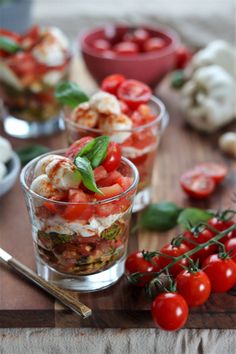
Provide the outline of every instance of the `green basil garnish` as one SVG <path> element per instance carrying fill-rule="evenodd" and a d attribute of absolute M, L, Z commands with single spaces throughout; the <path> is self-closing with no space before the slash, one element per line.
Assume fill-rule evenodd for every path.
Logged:
<path fill-rule="evenodd" d="M 82 181 L 85 187 L 86 187 L 90 190 L 97 193 L 102 194 L 102 193 L 98 188 L 95 181 L 94 176 L 93 170 L 90 161 L 85 157 L 77 156 L 74 161 L 75 164 L 77 168 L 81 175 Z"/>
<path fill-rule="evenodd" d="M 55 92 L 55 96 L 58 101 L 62 104 L 66 105 L 72 108 L 74 108 L 80 104 L 89 100 L 89 97 L 82 91 L 77 83 L 73 82 L 62 82 L 57 85 Z"/>
<path fill-rule="evenodd" d="M 93 168 L 95 168 L 99 166 L 106 156 L 108 148 L 109 141 L 109 137 L 107 136 L 100 136 L 91 141 L 87 144 L 81 150 L 77 156 L 86 157 L 90 162 Z"/>
<path fill-rule="evenodd" d="M 0 36 L 0 49 L 2 49 L 7 52 L 11 54 L 15 53 L 21 49 L 20 45 L 12 39 L 5 36 Z"/>
<path fill-rule="evenodd" d="M 163 201 L 163 202 L 151 204 L 145 209 L 141 215 L 140 222 L 141 226 L 150 230 L 162 231 L 166 231 L 171 229 L 177 225 L 177 220 L 178 216 L 182 209 L 180 208 L 175 204 L 171 202 Z"/>
<path fill-rule="evenodd" d="M 199 223 L 206 222 L 214 215 L 212 212 L 196 208 L 186 208 L 179 214 L 178 219 L 178 224 L 179 224 L 188 229 L 191 229 L 193 225 L 194 226 L 198 225 Z"/>

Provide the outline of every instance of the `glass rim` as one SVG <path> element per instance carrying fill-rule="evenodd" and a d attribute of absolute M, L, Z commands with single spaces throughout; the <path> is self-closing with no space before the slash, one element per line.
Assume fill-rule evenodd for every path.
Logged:
<path fill-rule="evenodd" d="M 132 129 L 127 129 L 111 130 L 110 133 L 128 132 L 132 132 L 141 131 L 144 129 L 149 128 L 164 120 L 167 113 L 166 107 L 165 106 L 163 102 L 158 98 L 153 95 L 152 94 L 150 101 L 147 103 L 153 103 L 157 105 L 160 109 L 160 113 L 156 115 L 156 118 L 152 121 L 148 123 L 141 126 L 130 128 Z M 73 127 L 88 131 L 89 132 L 94 133 L 101 134 L 104 132 L 100 129 L 96 128 L 90 128 L 76 123 L 66 117 L 66 113 L 65 112 L 67 108 L 68 107 L 64 107 L 63 112 L 63 117 L 64 121 Z"/>
<path fill-rule="evenodd" d="M 121 161 L 130 167 L 134 175 L 134 179 L 132 183 L 128 189 L 117 195 L 103 200 L 84 202 L 68 202 L 53 200 L 42 196 L 31 190 L 27 184 L 25 178 L 26 172 L 32 165 L 36 163 L 42 158 L 51 154 L 55 154 L 64 153 L 67 149 L 61 149 L 57 150 L 54 150 L 39 156 L 35 158 L 26 164 L 23 168 L 20 174 L 20 181 L 23 191 L 28 193 L 34 197 L 42 200 L 42 201 L 66 206 L 71 205 L 97 205 L 106 204 L 120 199 L 125 196 L 137 186 L 139 181 L 139 175 L 138 171 L 136 167 L 130 160 L 123 156 L 122 155 Z"/>

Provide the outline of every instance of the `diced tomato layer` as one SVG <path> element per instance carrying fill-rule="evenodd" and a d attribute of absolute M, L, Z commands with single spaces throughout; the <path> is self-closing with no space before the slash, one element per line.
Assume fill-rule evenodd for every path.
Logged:
<path fill-rule="evenodd" d="M 123 191 L 125 191 L 131 186 L 133 182 L 133 178 L 131 177 L 127 177 L 121 176 L 117 181 L 118 184 L 122 187 Z"/>
<path fill-rule="evenodd" d="M 71 221 L 78 219 L 87 220 L 92 216 L 93 212 L 93 206 L 87 203 L 90 201 L 90 197 L 85 193 L 81 190 L 69 189 L 69 194 L 68 201 L 72 203 L 80 203 L 78 204 L 72 204 L 67 206 L 65 210 L 63 215 L 66 220 Z"/>
<path fill-rule="evenodd" d="M 98 166 L 98 167 L 94 169 L 94 177 L 96 182 L 97 182 L 103 179 L 107 179 L 106 178 L 108 174 L 106 170 L 103 166 Z"/>
<path fill-rule="evenodd" d="M 147 124 L 152 121 L 156 118 L 155 114 L 153 113 L 150 107 L 146 104 L 142 104 L 132 113 L 131 118 L 135 126 L 141 126 Z"/>
<path fill-rule="evenodd" d="M 100 187 L 107 187 L 112 185 L 116 183 L 117 183 L 118 179 L 122 176 L 121 173 L 116 170 L 113 171 L 107 174 L 107 177 L 103 179 L 99 180 L 98 185 Z"/>
<path fill-rule="evenodd" d="M 120 194 L 124 191 L 123 190 L 119 184 L 117 183 L 111 186 L 105 187 L 101 187 L 100 189 L 103 194 L 95 193 L 95 198 L 98 200 L 103 200 L 109 198 L 111 198 Z"/>

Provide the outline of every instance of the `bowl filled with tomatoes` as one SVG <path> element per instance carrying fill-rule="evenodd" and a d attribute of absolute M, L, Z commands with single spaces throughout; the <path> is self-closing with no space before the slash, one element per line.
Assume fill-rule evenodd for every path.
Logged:
<path fill-rule="evenodd" d="M 114 283 L 122 276 L 123 272 L 129 233 L 129 225 L 134 196 L 136 192 L 138 181 L 138 172 L 135 166 L 127 159 L 120 155 L 111 172 L 109 152 L 113 147 L 107 136 L 99 136 L 98 138 L 84 137 L 73 144 L 66 150 L 54 151 L 41 156 L 28 163 L 21 172 L 21 182 L 29 212 L 32 225 L 32 233 L 38 274 L 45 279 L 65 288 L 82 291 L 93 291 L 108 287 Z"/>
<path fill-rule="evenodd" d="M 3 107 L 0 113 L 4 121 L 4 127 L 6 132 L 13 136 L 21 138 L 35 137 L 43 135 L 49 134 L 59 129 L 59 120 L 60 106 L 54 97 L 55 84 L 68 77 L 71 55 L 70 46 L 66 37 L 62 31 L 55 27 L 43 27 L 33 26 L 29 31 L 22 35 L 3 29 L 0 30 L 0 94 Z"/>
<path fill-rule="evenodd" d="M 134 27 L 109 25 L 104 27 L 90 30 L 81 37 L 80 41 L 83 58 L 88 69 L 93 78 L 100 84 L 105 77 L 115 72 L 119 72 L 128 78 L 133 78 L 142 81 L 151 86 L 157 85 L 167 73 L 174 69 L 176 62 L 176 53 L 179 42 L 178 35 L 171 30 L 164 28 L 156 28 L 148 26 Z"/>
<path fill-rule="evenodd" d="M 66 96 L 68 92 L 68 100 L 70 95 L 73 100 L 73 109 L 65 109 L 64 119 L 69 143 L 87 135 L 93 136 L 108 135 L 117 148 L 112 151 L 113 156 L 111 158 L 114 162 L 121 153 L 135 164 L 138 169 L 140 177 L 138 192 L 135 198 L 134 211 L 138 211 L 144 208 L 150 202 L 151 196 L 151 183 L 157 148 L 168 121 L 168 114 L 163 103 L 157 98 L 152 95 L 151 90 L 147 85 L 139 81 L 130 79 L 126 79 L 123 75 L 117 74 L 109 76 L 103 80 L 99 91 L 94 93 L 91 97 L 87 97 L 83 103 L 76 104 L 74 100 L 77 90 L 73 91 L 74 85 L 62 87 Z M 65 97 L 61 90 L 61 97 L 65 101 Z"/>

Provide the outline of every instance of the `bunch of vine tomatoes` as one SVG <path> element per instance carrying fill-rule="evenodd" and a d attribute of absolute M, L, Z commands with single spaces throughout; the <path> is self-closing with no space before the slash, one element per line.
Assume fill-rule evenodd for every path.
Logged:
<path fill-rule="evenodd" d="M 154 252 L 139 251 L 131 254 L 127 257 L 125 264 L 125 269 L 127 277 L 134 285 L 145 288 L 150 290 L 153 285 L 158 285 L 159 293 L 155 293 L 151 308 L 152 317 L 156 326 L 164 330 L 174 331 L 179 329 L 184 326 L 188 318 L 189 308 L 199 306 L 205 303 L 212 292 L 217 293 L 226 292 L 236 285 L 236 223 L 228 215 L 228 211 L 224 212 L 211 218 L 205 226 L 196 227 L 191 230 L 185 230 L 181 236 L 173 239 L 170 243 L 164 245 L 160 251 Z M 220 239 L 213 242 L 215 236 L 225 232 Z M 190 251 L 190 256 L 185 254 Z M 177 263 L 172 265 L 173 261 Z"/>

